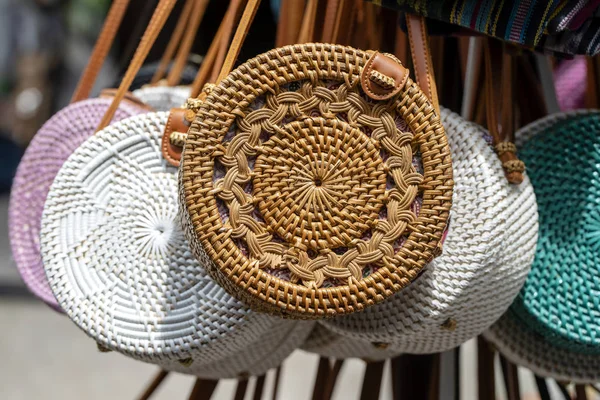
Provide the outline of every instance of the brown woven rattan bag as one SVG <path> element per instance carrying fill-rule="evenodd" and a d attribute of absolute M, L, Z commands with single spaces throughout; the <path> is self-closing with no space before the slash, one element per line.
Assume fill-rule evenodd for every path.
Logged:
<path fill-rule="evenodd" d="M 225 289 L 255 309 L 297 318 L 316 318 L 354 312 L 383 300 L 409 284 L 429 261 L 441 252 L 441 241 L 447 225 L 452 195 L 452 165 L 446 136 L 437 109 L 394 56 L 337 45 L 312 43 L 278 48 L 249 60 L 218 81 L 200 105 L 187 135 L 180 168 L 180 190 L 182 215 L 192 250 L 211 274 Z M 247 28 L 237 31 L 229 56 L 236 57 L 235 44 L 240 42 Z M 250 16 L 251 0 L 240 23 Z"/>

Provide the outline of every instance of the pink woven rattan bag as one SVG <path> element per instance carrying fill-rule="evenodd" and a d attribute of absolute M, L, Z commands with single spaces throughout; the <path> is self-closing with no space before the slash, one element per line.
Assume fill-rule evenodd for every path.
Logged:
<path fill-rule="evenodd" d="M 68 157 L 82 142 L 93 134 L 111 101 L 109 97 L 88 98 L 97 75 L 110 47 L 129 1 L 125 0 L 116 0 L 111 7 L 102 31 L 70 105 L 58 112 L 42 126 L 28 147 L 18 168 L 12 188 L 9 209 L 9 231 L 11 248 L 16 265 L 23 280 L 32 293 L 52 307 L 58 310 L 58 305 L 50 290 L 43 268 L 40 252 L 40 222 L 44 204 L 50 187 L 58 171 Z M 113 121 L 148 111 L 148 107 L 130 95 L 127 101 L 123 102 L 115 114 Z"/>

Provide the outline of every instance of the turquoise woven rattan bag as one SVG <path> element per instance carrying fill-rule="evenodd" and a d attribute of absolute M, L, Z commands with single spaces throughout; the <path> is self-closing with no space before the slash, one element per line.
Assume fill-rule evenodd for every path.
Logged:
<path fill-rule="evenodd" d="M 545 341 L 556 347 L 587 354 L 600 354 L 600 112 L 590 111 L 552 115 L 521 130 L 517 140 L 522 160 L 527 164 L 529 176 L 536 192 L 539 212 L 539 236 L 534 263 L 525 284 L 511 309 L 514 315 L 529 329 L 543 336 Z"/>

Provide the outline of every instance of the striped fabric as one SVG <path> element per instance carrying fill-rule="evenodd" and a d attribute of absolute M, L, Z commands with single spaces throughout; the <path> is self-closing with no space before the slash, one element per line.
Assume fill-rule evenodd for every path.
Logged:
<path fill-rule="evenodd" d="M 600 0 L 433 0 L 367 0 L 382 6 L 418 14 L 436 20 L 446 22 L 529 47 L 533 47 L 568 55 L 579 54 L 594 55 L 600 52 L 600 16 L 596 15 L 600 4 Z"/>

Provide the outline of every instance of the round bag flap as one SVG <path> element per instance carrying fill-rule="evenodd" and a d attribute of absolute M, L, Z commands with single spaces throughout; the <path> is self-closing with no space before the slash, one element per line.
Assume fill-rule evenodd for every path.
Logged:
<path fill-rule="evenodd" d="M 230 292 L 257 309 L 303 318 L 313 318 L 354 312 L 381 301 L 404 287 L 417 277 L 424 265 L 440 253 L 452 198 L 452 166 L 446 136 L 438 116 L 427 98 L 396 59 L 347 47 L 322 44 L 308 44 L 279 48 L 254 58 L 237 68 L 213 90 L 202 105 L 189 131 L 181 167 L 181 201 L 187 234 L 196 257 L 213 260 L 206 268 Z M 384 57 L 385 67 L 377 69 L 376 56 Z"/>

